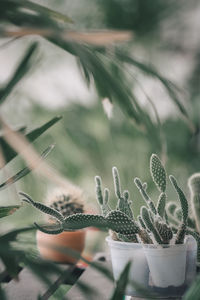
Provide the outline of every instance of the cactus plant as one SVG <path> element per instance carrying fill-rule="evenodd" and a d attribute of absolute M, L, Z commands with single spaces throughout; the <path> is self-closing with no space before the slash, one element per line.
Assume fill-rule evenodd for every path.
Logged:
<path fill-rule="evenodd" d="M 171 175 L 170 179 L 176 190 L 179 196 L 181 204 L 181 209 L 176 202 L 169 202 L 166 207 L 170 222 L 172 224 L 174 232 L 177 232 L 177 240 L 183 239 L 184 232 L 191 235 L 196 239 L 198 248 L 197 257 L 198 263 L 200 263 L 200 173 L 194 173 L 188 180 L 188 185 L 190 192 L 190 202 L 191 212 L 190 216 L 187 216 L 189 208 L 186 200 L 184 196 L 179 188 L 175 179 Z M 186 221 L 187 218 L 187 223 Z"/>
<path fill-rule="evenodd" d="M 102 182 L 99 176 L 95 176 L 96 192 L 96 197 L 102 211 L 102 215 L 93 215 L 76 212 L 75 214 L 69 215 L 65 215 L 64 211 L 58 208 L 58 204 L 49 206 L 33 201 L 26 193 L 20 193 L 24 198 L 23 200 L 29 203 L 46 214 L 52 217 L 56 220 L 55 226 L 45 226 L 35 225 L 43 232 L 51 234 L 56 234 L 65 231 L 76 230 L 91 226 L 110 229 L 111 235 L 114 239 L 132 242 L 140 242 L 147 244 L 155 243 L 158 244 L 167 244 L 171 243 L 174 227 L 168 225 L 166 209 L 165 209 L 167 197 L 166 192 L 166 172 L 161 162 L 155 153 L 150 158 L 150 172 L 153 180 L 157 188 L 160 193 L 157 205 L 157 207 L 147 193 L 147 184 L 142 182 L 139 178 L 135 178 L 134 182 L 138 188 L 148 207 L 143 206 L 141 209 L 141 215 L 137 216 L 138 223 L 134 218 L 129 197 L 129 192 L 126 190 L 122 190 L 119 173 L 116 167 L 112 169 L 115 193 L 117 200 L 117 204 L 116 209 L 112 210 L 109 205 L 109 191 L 106 187 L 103 194 L 102 189 Z M 179 219 L 181 218 L 177 224 L 180 228 L 175 230 L 177 233 L 175 243 L 183 243 L 185 234 L 187 229 L 188 213 L 188 206 L 186 197 L 173 176 L 170 176 L 170 180 L 178 194 L 182 209 L 178 211 Z M 69 202 L 68 198 L 63 197 L 60 204 L 60 207 Z M 172 207 L 174 213 L 176 206 Z"/>

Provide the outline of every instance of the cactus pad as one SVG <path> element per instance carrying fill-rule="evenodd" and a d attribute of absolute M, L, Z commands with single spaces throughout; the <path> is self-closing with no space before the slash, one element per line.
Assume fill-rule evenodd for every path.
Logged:
<path fill-rule="evenodd" d="M 166 188 L 166 172 L 160 160 L 156 154 L 152 154 L 150 161 L 150 170 L 152 178 L 157 187 L 161 192 L 165 192 Z"/>

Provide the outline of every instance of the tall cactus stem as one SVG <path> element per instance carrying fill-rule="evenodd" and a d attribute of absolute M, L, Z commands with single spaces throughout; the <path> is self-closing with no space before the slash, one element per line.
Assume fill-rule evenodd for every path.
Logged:
<path fill-rule="evenodd" d="M 160 160 L 156 154 L 152 154 L 151 158 L 150 159 L 150 170 L 152 178 L 157 187 L 159 191 L 164 192 L 165 192 L 166 188 L 166 172 Z"/>
<path fill-rule="evenodd" d="M 64 219 L 63 215 L 56 210 L 45 205 L 41 203 L 33 201 L 30 196 L 23 192 L 18 193 L 24 197 L 26 198 L 21 200 L 24 201 L 30 204 L 39 210 L 55 218 L 57 221 L 62 223 L 64 220 Z"/>
<path fill-rule="evenodd" d="M 114 167 L 112 168 L 113 178 L 115 190 L 115 193 L 118 198 L 121 198 L 122 196 L 121 192 L 121 188 L 120 179 L 118 171 L 116 167 Z"/>
<path fill-rule="evenodd" d="M 103 198 L 101 184 L 102 186 L 101 182 L 101 178 L 99 176 L 95 176 L 96 192 L 96 197 L 99 204 L 102 205 L 103 203 Z"/>
<path fill-rule="evenodd" d="M 184 224 L 187 225 L 188 211 L 188 202 L 183 192 L 179 186 L 178 185 L 176 180 L 174 176 L 170 175 L 169 177 L 171 182 L 175 189 L 178 195 L 180 202 L 182 211 L 183 221 Z"/>
<path fill-rule="evenodd" d="M 144 206 L 142 206 L 141 209 L 141 215 L 144 222 L 146 226 L 149 230 L 150 231 L 151 231 L 155 239 L 155 240 L 158 244 L 162 244 L 163 242 L 159 234 L 151 220 L 148 209 Z"/>
<path fill-rule="evenodd" d="M 157 207 L 157 211 L 161 218 L 163 218 L 165 213 L 166 197 L 167 199 L 166 193 L 161 193 L 159 197 Z"/>
<path fill-rule="evenodd" d="M 136 185 L 140 192 L 143 198 L 149 207 L 151 211 L 155 214 L 157 214 L 157 212 L 155 206 L 153 202 L 146 192 L 146 191 L 143 187 L 143 185 L 140 179 L 136 177 L 134 180 L 135 185 Z"/>
<path fill-rule="evenodd" d="M 178 230 L 176 237 L 175 244 L 183 244 L 186 232 L 186 227 L 185 223 L 182 223 L 179 229 Z"/>

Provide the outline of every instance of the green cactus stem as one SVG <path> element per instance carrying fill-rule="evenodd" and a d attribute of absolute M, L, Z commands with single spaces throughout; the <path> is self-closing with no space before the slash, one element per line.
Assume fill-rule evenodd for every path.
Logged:
<path fill-rule="evenodd" d="M 102 187 L 101 178 L 98 176 L 95 177 L 96 191 L 96 197 L 99 204 L 100 205 L 103 216 L 106 216 L 111 210 L 111 209 L 108 203 L 109 201 L 109 190 L 106 188 L 104 191 L 104 195 L 103 197 L 102 191 Z"/>
<path fill-rule="evenodd" d="M 146 189 L 144 189 L 143 185 L 140 179 L 136 177 L 134 180 L 135 185 L 136 185 L 140 192 L 143 198 L 152 212 L 155 214 L 157 214 L 157 212 L 155 206 L 153 202 L 146 192 Z"/>
<path fill-rule="evenodd" d="M 113 178 L 115 190 L 115 195 L 116 193 L 117 198 L 121 198 L 122 197 L 121 188 L 119 173 L 116 167 L 114 167 L 112 168 Z"/>
<path fill-rule="evenodd" d="M 200 233 L 200 173 L 194 173 L 188 180 L 188 185 L 190 190 L 191 196 L 190 200 L 191 202 L 192 213 L 195 220 L 196 225 L 198 233 Z"/>
<path fill-rule="evenodd" d="M 187 225 L 188 213 L 188 202 L 183 192 L 179 186 L 178 185 L 176 180 L 174 176 L 170 175 L 169 178 L 177 193 L 179 197 L 180 202 L 182 211 L 183 221 L 184 224 Z"/>
<path fill-rule="evenodd" d="M 125 190 L 122 196 L 122 191 L 120 181 L 119 173 L 117 168 L 115 167 L 112 168 L 112 169 L 114 185 L 116 197 L 118 198 L 118 202 L 117 209 L 118 209 L 126 214 L 131 218 L 133 218 L 133 213 L 130 206 L 131 205 L 131 201 L 129 201 L 129 192 Z"/>
<path fill-rule="evenodd" d="M 163 244 L 163 242 L 157 230 L 152 222 L 151 218 L 150 217 L 149 210 L 144 206 L 142 206 L 141 209 L 141 215 L 144 222 L 149 231 L 152 232 L 153 236 L 154 236 L 155 240 L 158 244 Z"/>
<path fill-rule="evenodd" d="M 158 200 L 157 207 L 157 211 L 161 218 L 163 218 L 165 214 L 165 210 L 166 200 L 167 198 L 166 193 L 161 193 Z"/>
<path fill-rule="evenodd" d="M 138 222 L 142 228 L 146 230 L 147 229 L 145 224 L 141 216 L 139 215 L 137 218 Z"/>
<path fill-rule="evenodd" d="M 168 202 L 166 206 L 166 211 L 167 209 L 168 216 L 170 223 L 172 223 L 175 227 L 176 225 L 176 227 L 180 225 L 180 221 L 176 218 L 174 214 L 176 209 L 178 208 L 176 203 L 174 202 Z"/>
<path fill-rule="evenodd" d="M 150 159 L 150 170 L 152 178 L 157 187 L 159 191 L 164 192 L 165 192 L 166 188 L 166 172 L 160 160 L 156 154 L 152 154 L 151 158 Z"/>
<path fill-rule="evenodd" d="M 34 224 L 38 230 L 42 231 L 43 233 L 55 235 L 62 233 L 64 230 L 61 223 L 60 225 L 59 223 L 59 228 L 57 228 L 56 223 L 54 226 L 51 226 L 47 225 L 41 226 L 35 222 L 34 223 Z M 56 226 L 56 229 L 53 228 L 55 228 Z"/>
<path fill-rule="evenodd" d="M 179 229 L 178 230 L 176 237 L 175 244 L 183 244 L 186 233 L 186 227 L 185 223 L 182 223 Z"/>
<path fill-rule="evenodd" d="M 22 200 L 30 204 L 39 210 L 51 216 L 56 219 L 59 223 L 63 223 L 64 222 L 64 218 L 62 214 L 56 210 L 45 205 L 41 203 L 33 201 L 30 196 L 23 192 L 19 192 L 19 194 L 26 198 L 22 199 Z"/>
<path fill-rule="evenodd" d="M 173 237 L 173 232 L 171 228 L 166 224 L 162 222 L 160 222 L 157 220 L 153 223 L 155 224 L 155 228 L 156 228 L 162 240 L 162 243 L 165 244 L 169 244 L 170 241 Z"/>
<path fill-rule="evenodd" d="M 26 198 L 22 200 L 27 202 L 39 210 L 40 210 L 46 214 L 50 215 L 56 218 L 56 219 L 62 226 L 63 230 L 76 230 L 92 226 L 99 228 L 108 228 L 119 233 L 126 235 L 130 235 L 138 233 L 139 229 L 138 225 L 125 214 L 122 212 L 117 210 L 109 212 L 106 217 L 98 215 L 93 215 L 80 213 L 71 215 L 65 218 L 57 211 L 48 207 L 48 206 L 42 204 L 34 201 L 25 193 L 19 193 Z M 60 227 L 59 233 L 61 229 Z"/>

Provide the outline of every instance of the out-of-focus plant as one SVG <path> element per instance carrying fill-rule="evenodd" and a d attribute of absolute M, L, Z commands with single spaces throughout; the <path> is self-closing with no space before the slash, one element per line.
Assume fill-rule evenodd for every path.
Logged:
<path fill-rule="evenodd" d="M 148 65 L 150 64 L 140 62 L 129 54 L 124 52 L 119 49 L 112 51 L 106 51 L 103 37 L 101 47 L 97 47 L 95 40 L 98 39 L 98 33 L 88 38 L 87 32 L 84 37 L 78 32 L 72 32 L 71 27 L 71 20 L 63 15 L 43 6 L 27 1 L 20 2 L 16 0 L 10 0 L 2 2 L 2 33 L 6 36 L 21 37 L 32 34 L 38 34 L 44 37 L 52 43 L 62 48 L 69 53 L 75 56 L 82 70 L 86 80 L 89 86 L 93 81 L 101 99 L 107 98 L 112 102 L 116 102 L 122 110 L 135 124 L 139 128 L 146 133 L 147 138 L 151 137 L 151 142 L 155 143 L 158 150 L 163 151 L 163 141 L 160 135 L 160 123 L 156 123 L 149 112 L 142 106 L 132 91 L 130 84 L 127 84 L 127 76 L 122 63 L 124 62 L 129 65 L 133 65 L 139 70 L 150 76 L 157 78 L 163 84 L 174 103 L 183 116 L 188 120 L 189 119 L 187 111 L 179 98 L 176 87 L 168 80 L 163 77 L 153 68 Z M 110 44 L 117 39 L 114 32 L 109 37 Z M 10 23 L 17 26 L 14 31 L 9 28 Z M 145 7 L 143 3 L 141 9 Z M 192 123 L 188 121 L 192 128 Z M 107 40 L 105 36 L 105 45 Z M 127 38 L 125 33 L 125 39 Z"/>

